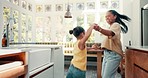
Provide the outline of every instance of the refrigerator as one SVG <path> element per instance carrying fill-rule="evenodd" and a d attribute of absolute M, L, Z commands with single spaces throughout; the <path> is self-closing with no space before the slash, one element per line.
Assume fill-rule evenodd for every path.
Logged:
<path fill-rule="evenodd" d="M 142 8 L 141 9 L 141 46 L 148 46 L 148 4 L 146 5 Z"/>

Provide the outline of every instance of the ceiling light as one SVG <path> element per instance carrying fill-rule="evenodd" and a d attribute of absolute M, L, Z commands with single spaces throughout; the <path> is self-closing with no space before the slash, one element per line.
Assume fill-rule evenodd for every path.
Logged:
<path fill-rule="evenodd" d="M 72 18 L 72 16 L 70 12 L 70 5 L 68 4 L 67 8 L 67 12 L 66 12 L 64 17 L 67 18 Z"/>

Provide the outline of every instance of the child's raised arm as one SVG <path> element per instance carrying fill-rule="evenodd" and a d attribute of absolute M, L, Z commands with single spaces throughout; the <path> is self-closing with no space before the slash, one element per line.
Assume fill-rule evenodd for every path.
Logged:
<path fill-rule="evenodd" d="M 79 45 L 78 45 L 81 50 L 82 50 L 86 47 L 85 44 L 86 40 L 87 41 L 91 34 L 93 29 L 94 29 L 95 24 L 92 24 L 88 29 L 85 34 L 83 38 L 80 40 Z"/>

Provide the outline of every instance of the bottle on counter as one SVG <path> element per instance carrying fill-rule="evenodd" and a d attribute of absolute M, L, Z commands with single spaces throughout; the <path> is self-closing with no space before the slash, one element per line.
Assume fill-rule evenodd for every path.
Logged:
<path fill-rule="evenodd" d="M 2 47 L 7 47 L 7 41 L 6 34 L 4 34 L 2 40 Z"/>

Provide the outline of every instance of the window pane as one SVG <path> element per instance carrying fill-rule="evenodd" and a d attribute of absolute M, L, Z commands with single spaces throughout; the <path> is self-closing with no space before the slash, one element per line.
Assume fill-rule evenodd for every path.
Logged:
<path fill-rule="evenodd" d="M 28 31 L 27 35 L 28 39 L 27 38 L 28 42 L 30 42 L 32 41 L 32 16 L 28 16 Z"/>
<path fill-rule="evenodd" d="M 51 32 L 51 24 L 52 26 L 51 21 L 51 16 L 50 18 L 49 16 L 45 18 L 45 22 L 44 33 L 44 42 L 48 42 L 51 41 L 51 34 L 50 36 Z"/>
<path fill-rule="evenodd" d="M 36 41 L 38 42 L 42 42 L 43 40 L 43 17 L 37 17 L 36 20 Z"/>
<path fill-rule="evenodd" d="M 13 38 L 14 42 L 18 42 L 18 22 L 19 12 L 17 11 L 13 11 L 13 16 L 14 20 L 13 27 Z"/>
<path fill-rule="evenodd" d="M 28 3 L 28 10 L 31 11 L 32 11 L 32 4 Z"/>
<path fill-rule="evenodd" d="M 15 5 L 19 5 L 19 0 L 13 0 L 13 2 Z"/>
<path fill-rule="evenodd" d="M 4 25 L 3 34 L 6 33 L 6 29 L 8 22 L 9 24 L 10 18 L 10 8 L 8 7 L 3 7 L 3 21 Z"/>
<path fill-rule="evenodd" d="M 51 5 L 45 5 L 45 12 L 47 12 L 51 11 Z"/>
<path fill-rule="evenodd" d="M 108 9 L 109 5 L 109 1 L 107 0 L 102 0 L 104 1 L 100 1 L 100 9 Z"/>
<path fill-rule="evenodd" d="M 87 23 L 88 25 L 94 23 L 95 21 L 95 14 L 88 14 L 87 17 Z"/>
<path fill-rule="evenodd" d="M 107 19 L 105 17 L 106 13 L 105 12 L 99 13 L 100 17 L 99 20 L 100 18 L 99 25 L 104 28 L 108 28 L 109 26 L 106 21 L 105 19 Z"/>
<path fill-rule="evenodd" d="M 36 5 L 36 12 L 43 12 L 43 6 L 41 5 Z"/>
<path fill-rule="evenodd" d="M 111 1 L 111 8 L 114 9 L 119 9 L 119 5 L 120 5 L 118 0 L 115 0 Z"/>
<path fill-rule="evenodd" d="M 84 29 L 87 29 L 91 26 L 89 25 L 95 22 L 95 14 L 91 14 L 87 15 L 87 28 Z M 87 42 L 94 42 L 94 35 L 93 31 L 91 35 L 88 39 Z"/>
<path fill-rule="evenodd" d="M 24 0 L 22 0 L 21 4 L 22 2 L 22 8 L 26 9 L 27 7 L 27 2 Z"/>
<path fill-rule="evenodd" d="M 95 2 L 89 2 L 87 3 L 87 7 L 88 11 L 90 9 L 95 9 Z"/>
<path fill-rule="evenodd" d="M 82 16 L 78 16 L 77 19 L 77 26 L 84 26 L 84 15 L 80 15 Z"/>
<path fill-rule="evenodd" d="M 74 23 L 74 22 L 72 18 L 70 19 L 64 19 L 65 28 L 65 32 L 63 40 L 65 42 L 73 42 L 73 35 L 69 34 L 69 30 L 72 30 L 74 26 L 73 27 Z"/>
<path fill-rule="evenodd" d="M 84 3 L 76 3 L 76 9 L 79 10 L 84 10 L 84 6 L 85 8 Z"/>
<path fill-rule="evenodd" d="M 26 42 L 26 15 L 25 14 L 21 14 L 21 22 L 22 20 L 21 24 L 22 22 L 21 27 L 21 42 Z"/>
<path fill-rule="evenodd" d="M 63 41 L 63 37 L 65 32 L 64 33 L 65 28 L 63 24 L 63 17 L 61 16 L 57 16 L 56 21 L 57 21 L 56 24 L 55 28 L 57 29 L 55 29 L 56 33 L 55 31 L 56 35 L 56 39 L 54 39 L 57 43 L 58 42 L 62 42 Z M 52 40 L 53 40 L 53 39 L 52 39 Z"/>
<path fill-rule="evenodd" d="M 6 34 L 6 37 L 8 34 L 8 39 L 6 40 L 10 41 L 10 20 L 11 22 L 10 14 L 10 10 L 12 10 L 8 7 L 3 7 L 3 21 L 4 25 L 3 28 L 4 26 L 3 30 L 3 34 Z M 8 26 L 8 31 L 7 29 Z M 7 34 L 7 32 L 8 32 L 8 33 Z"/>

